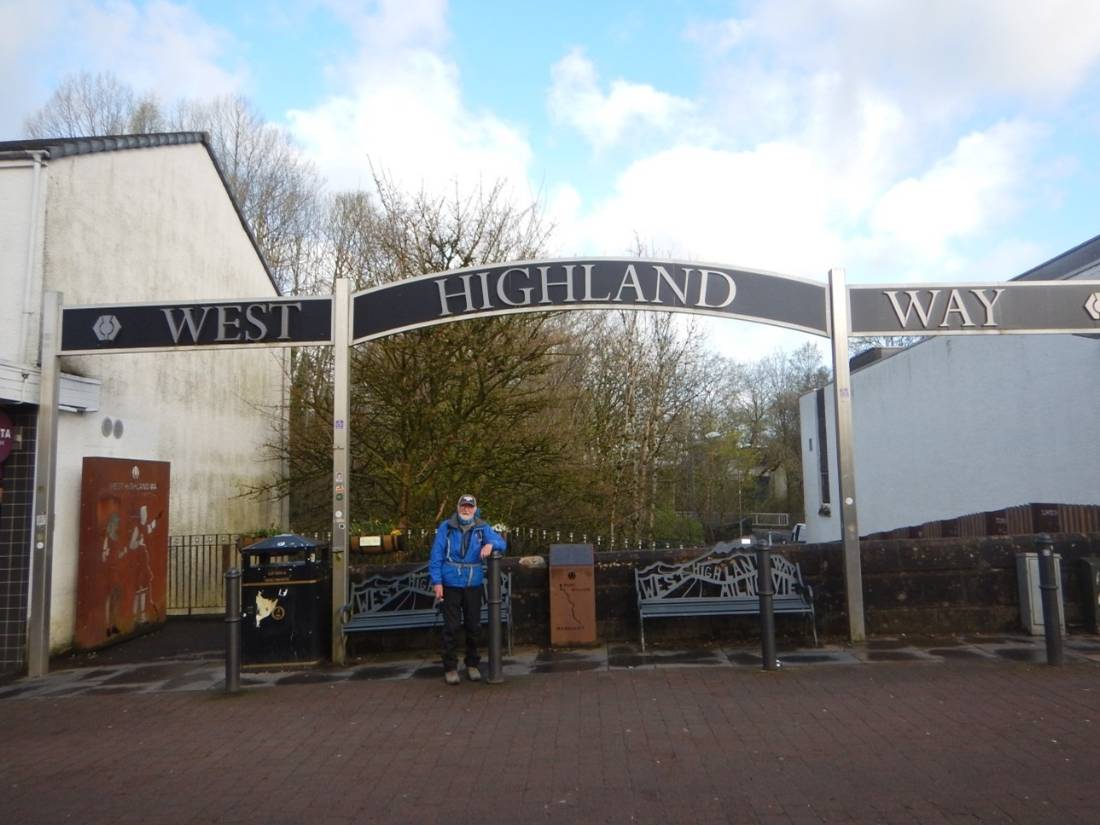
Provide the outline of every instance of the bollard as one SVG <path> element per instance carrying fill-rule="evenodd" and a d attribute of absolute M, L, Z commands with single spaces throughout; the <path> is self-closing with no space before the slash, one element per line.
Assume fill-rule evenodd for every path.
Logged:
<path fill-rule="evenodd" d="M 502 643 L 501 608 L 501 552 L 494 550 L 488 558 L 487 568 L 488 584 L 488 614 L 489 636 L 488 654 L 489 660 L 489 673 L 486 681 L 490 684 L 499 684 L 503 682 L 501 653 Z"/>
<path fill-rule="evenodd" d="M 241 572 L 236 568 L 232 568 L 225 573 L 226 633 L 226 662 L 225 693 L 238 693 L 240 689 L 241 643 L 241 590 L 240 586 Z"/>
<path fill-rule="evenodd" d="M 774 585 L 771 573 L 770 549 L 765 545 L 759 545 L 757 549 L 758 575 L 758 595 L 760 603 L 762 664 L 763 670 L 772 671 L 779 669 L 776 654 L 773 600 L 774 592 Z"/>
<path fill-rule="evenodd" d="M 1039 573 L 1041 598 L 1044 621 L 1044 632 L 1047 654 L 1047 664 L 1056 666 L 1064 664 L 1064 659 L 1058 605 L 1059 580 L 1053 548 L 1053 542 L 1048 534 L 1040 534 L 1037 539 L 1039 554 Z"/>

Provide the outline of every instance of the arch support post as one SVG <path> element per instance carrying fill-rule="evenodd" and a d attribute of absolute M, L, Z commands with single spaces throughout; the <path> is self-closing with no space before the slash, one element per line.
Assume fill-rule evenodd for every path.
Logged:
<path fill-rule="evenodd" d="M 848 347 L 850 322 L 844 269 L 830 269 L 829 274 L 829 316 L 833 361 L 835 416 L 835 440 L 837 451 L 841 528 L 843 544 L 844 573 L 850 642 L 861 642 L 866 639 L 863 598 L 861 563 L 854 466 L 852 400 Z"/>
<path fill-rule="evenodd" d="M 346 657 L 343 627 L 343 606 L 348 598 L 348 531 L 350 498 L 349 449 L 350 409 L 349 383 L 350 341 L 349 327 L 350 317 L 349 284 L 346 278 L 337 278 L 334 285 L 333 308 L 333 440 L 332 523 L 330 556 L 332 569 L 331 640 L 331 656 L 333 664 L 342 665 Z"/>

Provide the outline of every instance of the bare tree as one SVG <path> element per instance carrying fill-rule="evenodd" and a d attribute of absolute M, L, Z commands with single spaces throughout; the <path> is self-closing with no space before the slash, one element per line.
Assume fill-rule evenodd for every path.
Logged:
<path fill-rule="evenodd" d="M 80 72 L 64 78 L 43 107 L 27 118 L 24 127 L 28 136 L 34 138 L 97 136 L 129 133 L 135 122 L 135 111 L 138 107 L 133 89 L 109 73 Z M 150 112 L 146 111 L 137 121 L 144 123 L 151 121 Z M 143 106 L 150 101 L 142 100 Z"/>
<path fill-rule="evenodd" d="M 314 217 L 321 189 L 321 181 L 313 165 L 304 157 L 284 130 L 266 122 L 253 104 L 242 96 L 225 96 L 206 101 L 184 101 L 178 104 L 172 119 L 172 128 L 183 131 L 204 131 L 210 135 L 211 144 L 233 192 L 283 292 L 308 290 L 302 256 L 307 254 L 306 244 L 317 228 L 308 220 Z"/>
<path fill-rule="evenodd" d="M 899 348 L 906 348 L 924 340 L 924 336 L 869 336 L 857 338 L 849 338 L 848 348 L 850 357 L 874 348 L 892 349 Z"/>

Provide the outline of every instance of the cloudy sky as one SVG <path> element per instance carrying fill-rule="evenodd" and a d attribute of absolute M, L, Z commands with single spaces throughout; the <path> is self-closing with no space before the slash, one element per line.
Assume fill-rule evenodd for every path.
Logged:
<path fill-rule="evenodd" d="M 241 92 L 293 135 L 335 189 L 368 186 L 371 163 L 410 188 L 464 186 L 505 178 L 520 198 L 540 197 L 556 228 L 550 253 L 564 255 L 629 255 L 638 238 L 657 255 L 761 269 L 822 280 L 831 266 L 846 268 L 848 283 L 972 282 L 1007 279 L 1100 232 L 1100 2 L 1085 0 L 773 0 L 767 2 L 459 0 L 185 2 L 122 0 L 0 0 L 0 139 L 22 137 L 22 123 L 67 72 L 106 71 L 165 100 Z M 715 346 L 734 355 L 803 339 L 736 323 L 707 321 Z"/>

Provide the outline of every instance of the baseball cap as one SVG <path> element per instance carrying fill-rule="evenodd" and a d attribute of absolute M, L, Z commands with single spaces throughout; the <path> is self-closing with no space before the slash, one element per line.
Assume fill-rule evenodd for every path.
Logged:
<path fill-rule="evenodd" d="M 476 498 L 470 494 L 463 494 L 458 501 L 458 506 L 466 505 L 477 506 Z"/>

